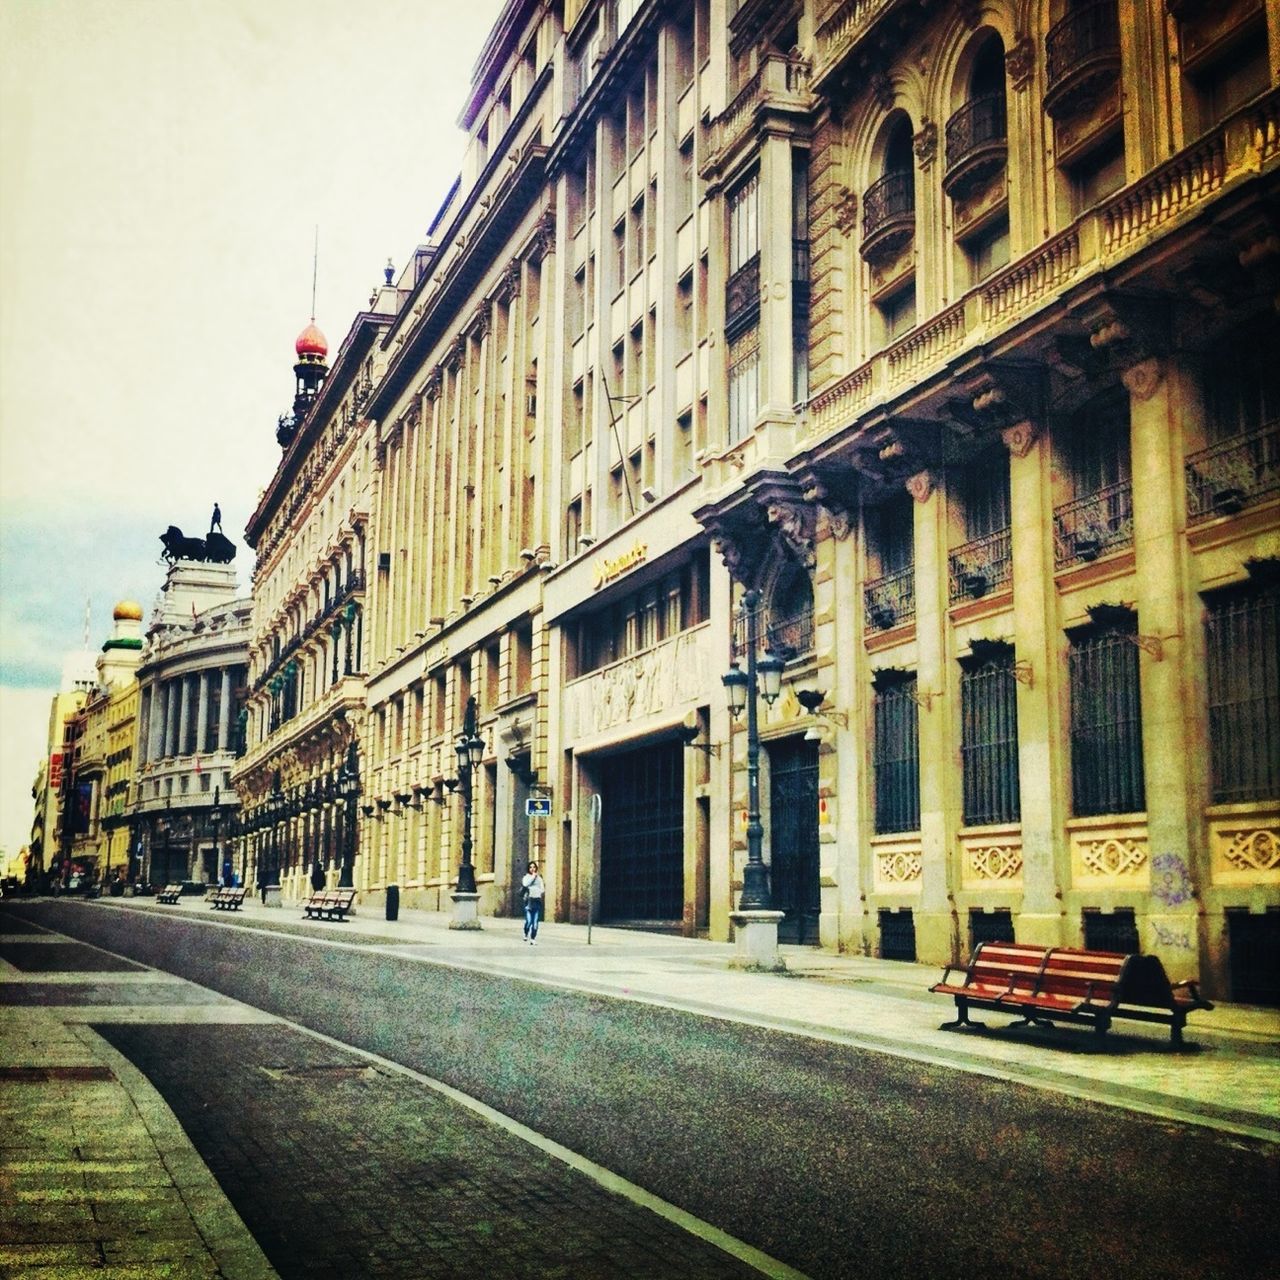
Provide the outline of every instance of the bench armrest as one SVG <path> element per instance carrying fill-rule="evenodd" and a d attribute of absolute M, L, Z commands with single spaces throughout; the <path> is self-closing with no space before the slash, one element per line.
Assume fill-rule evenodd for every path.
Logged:
<path fill-rule="evenodd" d="M 1178 1003 L 1189 1004 L 1197 1008 L 1212 1010 L 1214 1006 L 1211 1002 L 1200 996 L 1197 980 L 1189 979 L 1170 984 L 1175 998 Z"/>

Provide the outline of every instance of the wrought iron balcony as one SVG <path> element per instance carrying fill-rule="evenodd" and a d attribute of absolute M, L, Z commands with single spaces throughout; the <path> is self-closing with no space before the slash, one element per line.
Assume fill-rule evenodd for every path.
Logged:
<path fill-rule="evenodd" d="M 956 547 L 950 555 L 950 602 L 954 603 L 966 596 L 977 600 L 991 591 L 1008 585 L 1011 580 L 1011 529 L 1006 527 Z"/>
<path fill-rule="evenodd" d="M 1045 111 L 1055 119 L 1065 117 L 1090 104 L 1098 94 L 1116 80 L 1121 68 L 1120 27 L 1116 0 L 1096 0 L 1089 4 L 1074 8 L 1046 34 L 1047 88 L 1044 100 Z"/>
<path fill-rule="evenodd" d="M 959 108 L 948 120 L 945 131 L 946 165 L 943 177 L 943 189 L 950 196 L 960 199 L 1005 167 L 1007 156 L 1007 127 L 1005 94 L 999 92 L 974 98 Z"/>
<path fill-rule="evenodd" d="M 758 320 L 760 301 L 760 254 L 756 253 L 729 277 L 726 285 L 725 320 L 725 334 L 727 339 L 731 340 L 754 325 Z"/>
<path fill-rule="evenodd" d="M 1185 465 L 1189 521 L 1195 522 L 1221 515 L 1235 514 L 1250 505 L 1280 493 L 1280 419 L 1252 433 L 1233 437 L 1189 456 Z"/>
<path fill-rule="evenodd" d="M 779 616 L 761 607 L 762 616 L 759 630 L 767 650 L 788 661 L 807 656 L 814 651 L 814 627 L 812 606 L 791 615 Z M 747 650 L 748 618 L 740 612 L 734 622 L 731 651 L 733 661 L 744 660 Z"/>
<path fill-rule="evenodd" d="M 896 170 L 885 174 L 867 189 L 863 197 L 861 255 L 868 260 L 890 257 L 905 245 L 915 232 L 914 177 L 910 170 Z"/>
<path fill-rule="evenodd" d="M 864 604 L 868 628 L 881 631 L 910 622 L 915 619 L 914 566 L 868 582 L 864 588 Z"/>
<path fill-rule="evenodd" d="M 1079 562 L 1091 562 L 1106 553 L 1133 545 L 1132 485 L 1128 480 L 1102 489 L 1056 508 L 1054 512 L 1055 568 L 1060 570 Z"/>

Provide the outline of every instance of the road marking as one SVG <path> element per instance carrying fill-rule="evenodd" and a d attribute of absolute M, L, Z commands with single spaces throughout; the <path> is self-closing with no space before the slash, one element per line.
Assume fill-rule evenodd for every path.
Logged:
<path fill-rule="evenodd" d="M 456 1088 L 404 1065 L 281 1017 L 279 1022 L 340 1050 L 354 1054 L 386 1070 L 402 1075 L 435 1091 L 588 1177 L 604 1188 L 664 1218 L 688 1233 L 716 1247 L 762 1274 L 780 1280 L 808 1280 L 806 1274 L 793 1268 L 566 1147 Z"/>

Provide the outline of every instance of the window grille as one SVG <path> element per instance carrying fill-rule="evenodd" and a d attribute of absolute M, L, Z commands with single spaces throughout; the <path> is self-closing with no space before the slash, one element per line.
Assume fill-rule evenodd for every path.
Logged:
<path fill-rule="evenodd" d="M 1240 802 L 1280 797 L 1280 585 L 1271 587 L 1226 593 L 1211 602 L 1206 620 L 1209 724 L 1212 798 L 1215 803 Z"/>
<path fill-rule="evenodd" d="M 1073 810 L 1076 816 L 1139 812 L 1145 808 L 1138 650 L 1132 639 L 1133 628 L 1131 622 L 1091 628 L 1073 638 L 1069 657 Z"/>
<path fill-rule="evenodd" d="M 1141 948 L 1133 908 L 1123 908 L 1108 914 L 1087 908 L 1083 913 L 1083 939 L 1085 949 L 1126 954 L 1140 953 Z"/>
<path fill-rule="evenodd" d="M 917 959 L 913 911 L 909 910 L 883 910 L 879 910 L 880 942 L 880 958 L 913 962 Z"/>
<path fill-rule="evenodd" d="M 1013 650 L 1008 649 L 975 666 L 972 661 L 961 674 L 963 806 L 963 819 L 966 826 L 1019 821 L 1020 811 L 1017 713 Z"/>
<path fill-rule="evenodd" d="M 970 954 L 982 943 L 1013 943 L 1015 939 L 1014 926 L 1011 912 L 1007 909 L 989 912 L 978 909 L 971 909 L 969 913 Z"/>
<path fill-rule="evenodd" d="M 919 830 L 920 809 L 919 788 L 918 708 L 914 698 L 916 679 L 915 673 L 882 673 L 878 680 L 874 703 L 875 734 L 873 763 L 875 782 L 875 821 L 877 834 Z"/>

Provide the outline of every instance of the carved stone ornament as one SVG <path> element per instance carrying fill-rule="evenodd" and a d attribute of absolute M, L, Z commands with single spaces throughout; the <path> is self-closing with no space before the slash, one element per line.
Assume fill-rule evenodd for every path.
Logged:
<path fill-rule="evenodd" d="M 922 168 L 930 167 L 937 153 L 938 132 L 936 123 L 928 119 L 922 121 L 920 130 L 914 135 L 913 141 L 915 153 Z"/>
<path fill-rule="evenodd" d="M 1005 56 L 1006 71 L 1015 90 L 1024 91 L 1031 80 L 1035 57 L 1035 46 L 1030 37 L 1024 33 L 1017 36 Z"/>
<path fill-rule="evenodd" d="M 844 186 L 838 186 L 833 212 L 836 228 L 844 235 L 850 235 L 856 230 L 859 204 L 857 193 Z"/>
<path fill-rule="evenodd" d="M 422 393 L 425 398 L 433 401 L 439 398 L 442 385 L 442 371 L 437 365 L 429 373 L 423 385 Z"/>
<path fill-rule="evenodd" d="M 990 880 L 1009 879 L 1016 879 L 1022 868 L 1023 862 L 1021 850 L 1014 846 L 975 846 L 969 850 L 969 861 L 971 870 L 977 878 Z"/>
<path fill-rule="evenodd" d="M 895 97 L 892 83 L 887 75 L 883 72 L 877 71 L 870 76 L 867 84 L 878 106 L 885 111 L 891 110 L 894 104 Z"/>
<path fill-rule="evenodd" d="M 922 856 L 917 852 L 892 851 L 877 854 L 877 862 L 881 879 L 888 882 L 903 883 L 914 881 L 920 878 L 922 873 Z"/>
<path fill-rule="evenodd" d="M 513 299 L 518 295 L 521 281 L 522 265 L 519 259 L 513 259 L 505 268 L 499 286 L 499 291 L 509 299 Z"/>
<path fill-rule="evenodd" d="M 1159 357 L 1152 356 L 1125 369 L 1121 376 L 1123 384 L 1133 397 L 1140 401 L 1149 400 L 1158 388 L 1164 373 L 1163 363 Z"/>
<path fill-rule="evenodd" d="M 907 478 L 905 482 L 905 487 L 915 501 L 921 503 L 927 502 L 935 490 L 935 478 L 930 470 L 922 470 Z"/>
<path fill-rule="evenodd" d="M 1265 829 L 1237 832 L 1224 853 L 1225 859 L 1238 869 L 1249 871 L 1268 871 L 1280 868 L 1280 831 Z"/>
<path fill-rule="evenodd" d="M 743 553 L 741 548 L 734 539 L 724 532 L 716 531 L 713 534 L 713 544 L 716 551 L 720 556 L 731 577 L 738 581 L 744 581 L 742 576 L 743 560 Z"/>
<path fill-rule="evenodd" d="M 1002 440 L 1013 456 L 1017 458 L 1023 458 L 1028 455 L 1037 438 L 1038 432 L 1035 424 L 1028 419 L 1004 429 L 1002 433 Z"/>
<path fill-rule="evenodd" d="M 829 493 L 826 487 L 819 479 L 812 478 L 801 493 L 805 501 L 814 505 L 817 512 L 815 536 L 828 535 L 838 541 L 843 541 L 849 534 L 851 527 L 851 518 L 847 507 Z"/>
<path fill-rule="evenodd" d="M 1113 837 L 1090 842 L 1082 848 L 1081 857 L 1085 867 L 1096 874 L 1110 876 L 1135 874 L 1147 861 L 1147 851 L 1139 842 L 1132 840 L 1122 840 Z"/>
<path fill-rule="evenodd" d="M 474 314 L 469 334 L 477 342 L 483 341 L 490 331 L 491 316 L 488 304 L 484 303 L 478 307 Z"/>
<path fill-rule="evenodd" d="M 806 567 L 812 567 L 815 558 L 814 547 L 814 511 L 803 503 L 771 502 L 766 510 L 768 521 L 775 526 L 790 549 Z"/>

